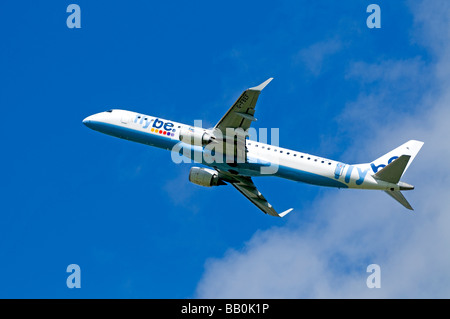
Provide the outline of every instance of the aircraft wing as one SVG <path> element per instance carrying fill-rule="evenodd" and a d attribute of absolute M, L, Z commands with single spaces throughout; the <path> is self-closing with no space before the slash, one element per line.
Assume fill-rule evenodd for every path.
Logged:
<path fill-rule="evenodd" d="M 283 217 L 293 210 L 293 208 L 287 210 L 279 214 L 275 210 L 272 206 L 258 190 L 252 181 L 251 177 L 246 176 L 234 175 L 220 171 L 218 172 L 222 175 L 226 175 L 225 179 L 230 183 L 240 192 L 246 197 L 261 210 L 266 214 L 277 217 Z"/>
<path fill-rule="evenodd" d="M 245 90 L 237 100 L 215 126 L 214 128 L 221 131 L 223 136 L 226 136 L 226 128 L 241 128 L 245 131 L 250 127 L 252 122 L 257 120 L 254 116 L 255 110 L 255 106 L 260 93 L 262 90 L 273 78 L 270 78 L 258 86 Z"/>

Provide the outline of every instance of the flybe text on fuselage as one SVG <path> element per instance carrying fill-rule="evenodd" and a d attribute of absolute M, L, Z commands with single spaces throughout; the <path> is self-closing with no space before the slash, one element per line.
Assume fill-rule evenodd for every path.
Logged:
<path fill-rule="evenodd" d="M 172 134 L 177 130 L 174 128 L 175 124 L 169 121 L 164 121 L 157 118 L 155 118 L 138 114 L 135 116 L 134 123 L 142 124 L 142 128 L 146 129 L 150 127 L 150 129 L 153 128 L 154 130 L 159 129 L 157 130 L 162 129 L 166 131 L 167 132 L 171 132 L 171 136 L 173 136 Z"/>
<path fill-rule="evenodd" d="M 168 136 L 174 136 L 176 131 L 175 124 L 169 121 L 162 120 L 158 118 L 153 117 L 140 114 L 136 114 L 134 118 L 133 122 L 139 125 L 144 129 L 148 129 L 150 132 Z"/>
<path fill-rule="evenodd" d="M 347 166 L 347 170 L 345 174 L 344 181 L 347 184 L 349 184 L 351 180 L 353 170 L 356 169 L 358 176 L 357 180 L 356 178 L 355 180 L 355 184 L 358 185 L 362 185 L 369 170 L 370 169 L 365 169 L 358 166 L 344 164 L 342 163 L 338 163 L 337 162 L 335 171 L 334 176 L 335 179 L 339 179 L 341 177 L 342 173 L 345 169 Z"/>

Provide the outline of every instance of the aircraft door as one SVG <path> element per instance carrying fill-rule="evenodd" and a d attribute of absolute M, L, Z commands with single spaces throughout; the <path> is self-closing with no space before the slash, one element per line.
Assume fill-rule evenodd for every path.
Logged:
<path fill-rule="evenodd" d="M 124 124 L 128 124 L 130 121 L 130 116 L 132 116 L 128 113 L 123 113 L 121 116 L 121 122 Z"/>
<path fill-rule="evenodd" d="M 337 163 L 335 170 L 335 178 L 337 179 L 341 176 L 345 166 L 346 166 L 345 164 L 341 163 Z"/>

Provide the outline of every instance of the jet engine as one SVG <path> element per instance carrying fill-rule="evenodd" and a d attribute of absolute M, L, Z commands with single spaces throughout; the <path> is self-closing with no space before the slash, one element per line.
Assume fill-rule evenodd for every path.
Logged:
<path fill-rule="evenodd" d="M 215 140 L 215 138 L 213 134 L 204 129 L 198 128 L 185 128 L 180 131 L 179 138 L 182 142 L 193 145 L 206 145 Z"/>
<path fill-rule="evenodd" d="M 202 186 L 209 187 L 213 186 L 226 185 L 224 181 L 219 178 L 218 173 L 218 172 L 212 169 L 204 168 L 194 167 L 190 169 L 189 177 L 189 181 L 195 184 Z"/>

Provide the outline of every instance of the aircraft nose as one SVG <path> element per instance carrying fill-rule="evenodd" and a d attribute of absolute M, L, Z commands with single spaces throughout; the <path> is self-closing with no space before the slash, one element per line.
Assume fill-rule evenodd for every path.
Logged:
<path fill-rule="evenodd" d="M 90 125 L 92 121 L 92 115 L 87 117 L 81 122 L 88 127 L 90 127 Z"/>

